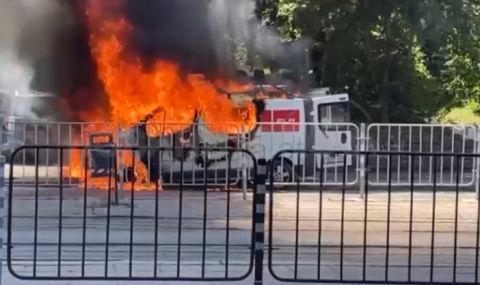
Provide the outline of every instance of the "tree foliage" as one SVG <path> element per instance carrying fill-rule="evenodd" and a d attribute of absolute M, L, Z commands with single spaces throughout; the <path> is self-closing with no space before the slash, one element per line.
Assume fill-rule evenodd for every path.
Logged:
<path fill-rule="evenodd" d="M 467 101 L 475 100 L 480 101 L 480 0 L 282 0 L 263 0 L 258 7 L 258 14 L 266 25 L 276 28 L 286 40 L 294 40 L 305 37 L 313 38 L 312 65 L 315 84 L 349 92 L 354 100 L 370 112 L 374 120 L 389 121 L 425 121 L 433 117 L 439 110 L 457 106 Z"/>

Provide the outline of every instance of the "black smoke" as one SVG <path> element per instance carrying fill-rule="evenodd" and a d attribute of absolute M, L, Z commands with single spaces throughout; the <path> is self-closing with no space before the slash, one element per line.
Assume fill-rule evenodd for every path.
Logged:
<path fill-rule="evenodd" d="M 209 0 L 125 0 L 128 19 L 133 28 L 133 38 L 132 47 L 138 51 L 148 63 L 157 58 L 173 61 L 181 65 L 182 69 L 191 72 L 209 74 L 219 71 L 227 62 L 220 62 L 217 56 L 216 45 L 218 35 L 213 35 L 209 20 Z"/>
<path fill-rule="evenodd" d="M 144 58 L 147 65 L 155 58 L 170 60 L 179 63 L 183 70 L 190 72 L 216 76 L 227 72 L 229 77 L 233 76 L 238 63 L 235 57 L 235 45 L 241 42 L 249 51 L 250 64 L 254 64 L 254 59 L 257 55 L 262 63 L 274 67 L 291 69 L 302 72 L 306 66 L 306 58 L 305 51 L 310 43 L 306 41 L 284 43 L 276 32 L 261 25 L 255 13 L 256 0 L 124 0 L 128 19 L 133 27 L 131 47 Z"/>

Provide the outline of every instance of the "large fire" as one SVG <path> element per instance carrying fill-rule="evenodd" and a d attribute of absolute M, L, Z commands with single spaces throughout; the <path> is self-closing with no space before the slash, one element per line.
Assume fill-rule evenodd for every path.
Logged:
<path fill-rule="evenodd" d="M 236 108 L 225 94 L 220 91 L 221 87 L 228 90 L 231 84 L 238 89 L 238 85 L 218 79 L 215 85 L 206 79 L 203 74 L 182 74 L 179 66 L 175 63 L 162 60 L 158 60 L 150 67 L 143 66 L 141 58 L 127 49 L 125 43 L 130 42 L 130 34 L 132 30 L 128 22 L 120 15 L 115 15 L 121 8 L 114 9 L 113 1 L 89 0 L 86 13 L 91 33 L 90 38 L 91 51 L 97 64 L 98 75 L 103 84 L 109 100 L 112 121 L 124 127 L 140 122 L 150 115 L 153 122 L 172 122 L 178 126 L 191 124 L 196 114 L 201 114 L 203 120 L 211 131 L 225 133 L 237 133 L 242 129 L 247 130 L 252 128 L 256 125 L 255 109 L 254 104 L 250 102 L 241 108 Z M 171 126 L 162 129 L 168 133 L 180 131 L 179 127 Z M 153 136 L 162 135 L 156 130 L 148 129 L 148 135 Z M 231 126 L 233 122 L 237 127 L 227 128 L 218 126 Z"/>
<path fill-rule="evenodd" d="M 159 59 L 147 68 L 143 63 L 141 57 L 133 52 L 128 46 L 131 41 L 132 28 L 124 15 L 120 1 L 112 0 L 88 0 L 85 7 L 86 21 L 90 33 L 89 38 L 91 53 L 96 63 L 98 76 L 108 98 L 109 110 L 101 110 L 105 113 L 109 113 L 112 125 L 122 128 L 128 128 L 147 120 L 152 123 L 147 125 L 147 135 L 153 137 L 175 133 L 190 126 L 199 115 L 210 131 L 218 133 L 235 134 L 252 130 L 256 124 L 256 114 L 255 105 L 250 101 L 239 106 L 232 103 L 223 91 L 235 92 L 252 87 L 238 84 L 230 80 L 221 78 L 210 80 L 203 74 L 187 74 L 174 62 Z M 76 153 L 72 155 L 69 175 L 80 178 L 85 176 L 81 155 Z M 141 182 L 147 183 L 147 171 L 145 166 L 136 160 L 137 179 Z M 135 158 L 123 151 L 120 155 L 124 165 L 130 166 Z M 111 131 L 115 134 L 115 130 L 93 128 L 85 131 L 84 137 L 95 131 Z M 93 183 L 98 186 L 105 185 L 105 179 L 100 179 Z M 96 121 L 97 117 L 93 116 L 87 120 Z M 92 111 L 92 115 L 102 112 Z"/>

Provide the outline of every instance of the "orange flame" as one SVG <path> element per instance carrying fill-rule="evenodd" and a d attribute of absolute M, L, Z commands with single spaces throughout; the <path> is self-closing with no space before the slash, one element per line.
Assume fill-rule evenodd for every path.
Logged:
<path fill-rule="evenodd" d="M 182 74 L 180 68 L 176 63 L 163 60 L 158 60 L 148 69 L 143 65 L 141 59 L 126 48 L 124 43 L 129 41 L 131 27 L 127 21 L 119 15 L 107 16 L 115 13 L 114 2 L 106 0 L 101 1 L 89 0 L 87 8 L 87 17 L 90 30 L 90 44 L 92 53 L 97 64 L 98 74 L 108 96 L 113 121 L 124 127 L 140 122 L 150 115 L 152 122 L 175 122 L 175 125 L 166 125 L 163 129 L 166 134 L 182 130 L 193 122 L 196 114 L 200 114 L 204 122 L 210 130 L 214 132 L 235 134 L 253 129 L 256 123 L 255 107 L 252 102 L 247 102 L 241 107 L 235 106 L 226 95 L 202 74 Z M 239 90 L 239 84 L 223 80 L 215 80 L 221 82 L 222 88 Z M 150 136 L 162 135 L 150 129 L 148 131 Z"/>
<path fill-rule="evenodd" d="M 250 86 L 223 79 L 216 79 L 214 84 L 202 74 L 184 74 L 177 63 L 158 59 L 149 69 L 144 66 L 139 56 L 130 51 L 125 44 L 130 41 L 132 29 L 129 23 L 125 20 L 120 2 L 116 0 L 88 0 L 86 7 L 87 24 L 90 32 L 89 41 L 91 52 L 97 67 L 97 73 L 108 98 L 109 110 L 94 110 L 82 113 L 82 117 L 91 115 L 90 121 L 109 113 L 111 122 L 118 127 L 126 128 L 144 121 L 156 122 L 148 125 L 146 129 L 149 136 L 159 136 L 181 131 L 191 126 L 198 115 L 210 131 L 219 133 L 234 134 L 252 131 L 256 124 L 256 111 L 253 102 L 249 101 L 236 106 L 224 92 L 237 92 L 252 89 Z M 131 167 L 133 160 L 136 166 L 136 182 L 135 190 L 151 190 L 156 188 L 148 180 L 148 170 L 137 158 L 133 158 L 130 151 L 118 151 L 118 156 L 125 167 Z M 88 154 L 78 150 L 73 150 L 71 156 L 69 176 L 81 179 L 85 176 L 84 157 Z M 116 130 L 105 126 L 84 129 L 83 137 L 87 137 L 94 132 L 111 131 L 114 135 Z M 108 178 L 89 179 L 88 183 L 100 189 L 107 189 Z M 131 183 L 125 183 L 125 189 L 131 188 Z"/>

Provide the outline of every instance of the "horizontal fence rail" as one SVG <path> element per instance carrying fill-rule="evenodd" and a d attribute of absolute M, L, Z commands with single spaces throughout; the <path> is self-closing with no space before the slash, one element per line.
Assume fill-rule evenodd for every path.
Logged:
<path fill-rule="evenodd" d="M 145 163 L 140 158 L 143 153 L 153 153 L 151 157 L 161 161 L 161 154 L 167 152 L 200 152 L 205 162 L 219 154 L 226 155 L 227 174 L 235 160 L 243 159 L 250 163 L 253 171 L 257 173 L 255 157 L 248 151 L 236 148 L 204 148 L 200 149 L 114 146 L 108 145 L 100 146 L 23 146 L 13 151 L 10 158 L 12 163 L 26 152 L 34 152 L 34 189 L 14 183 L 15 164 L 10 168 L 8 208 L 8 251 L 7 262 L 10 273 L 17 278 L 27 280 L 126 280 L 131 281 L 154 280 L 211 281 L 230 281 L 241 280 L 249 276 L 253 268 L 254 244 L 254 231 L 253 220 L 257 211 L 252 202 L 243 201 L 241 193 L 230 186 L 234 179 L 226 178 L 226 187 L 219 190 L 210 180 L 208 174 L 209 165 L 205 164 L 201 178 L 202 187 L 193 188 L 181 178 L 176 191 L 162 191 L 161 180 L 147 181 L 140 175 Z M 40 168 L 38 156 L 47 150 L 58 155 L 60 163 L 56 187 L 44 187 L 40 182 Z M 81 187 L 67 187 L 63 169 L 64 158 L 70 151 L 78 151 L 82 162 L 81 177 Z M 121 160 L 129 169 L 122 173 L 118 169 Z M 180 163 L 181 173 L 188 168 L 181 159 Z"/>
<path fill-rule="evenodd" d="M 294 191 L 286 192 L 276 184 L 274 175 L 270 174 L 270 188 L 268 241 L 268 268 L 272 276 L 279 282 L 321 283 L 438 284 L 478 284 L 479 277 L 480 204 L 473 191 L 461 188 L 462 161 L 480 156 L 472 154 L 453 154 L 409 152 L 370 152 L 344 153 L 364 157 L 366 181 L 375 173 L 371 166 L 376 164 L 377 156 L 386 160 L 386 187 L 371 188 L 365 181 L 363 199 L 359 199 L 358 194 L 348 190 L 345 178 L 340 189 L 326 188 L 321 178 L 315 190 L 304 190 L 298 180 Z M 393 189 L 395 162 L 405 159 L 409 164 L 410 182 L 406 187 Z M 439 188 L 441 177 L 438 175 L 442 160 L 454 161 L 454 187 Z M 432 160 L 431 187 L 422 187 L 415 183 L 421 159 Z M 295 150 L 286 150 L 275 154 L 276 158 L 286 155 L 297 157 L 306 155 L 326 153 L 321 151 Z"/>

